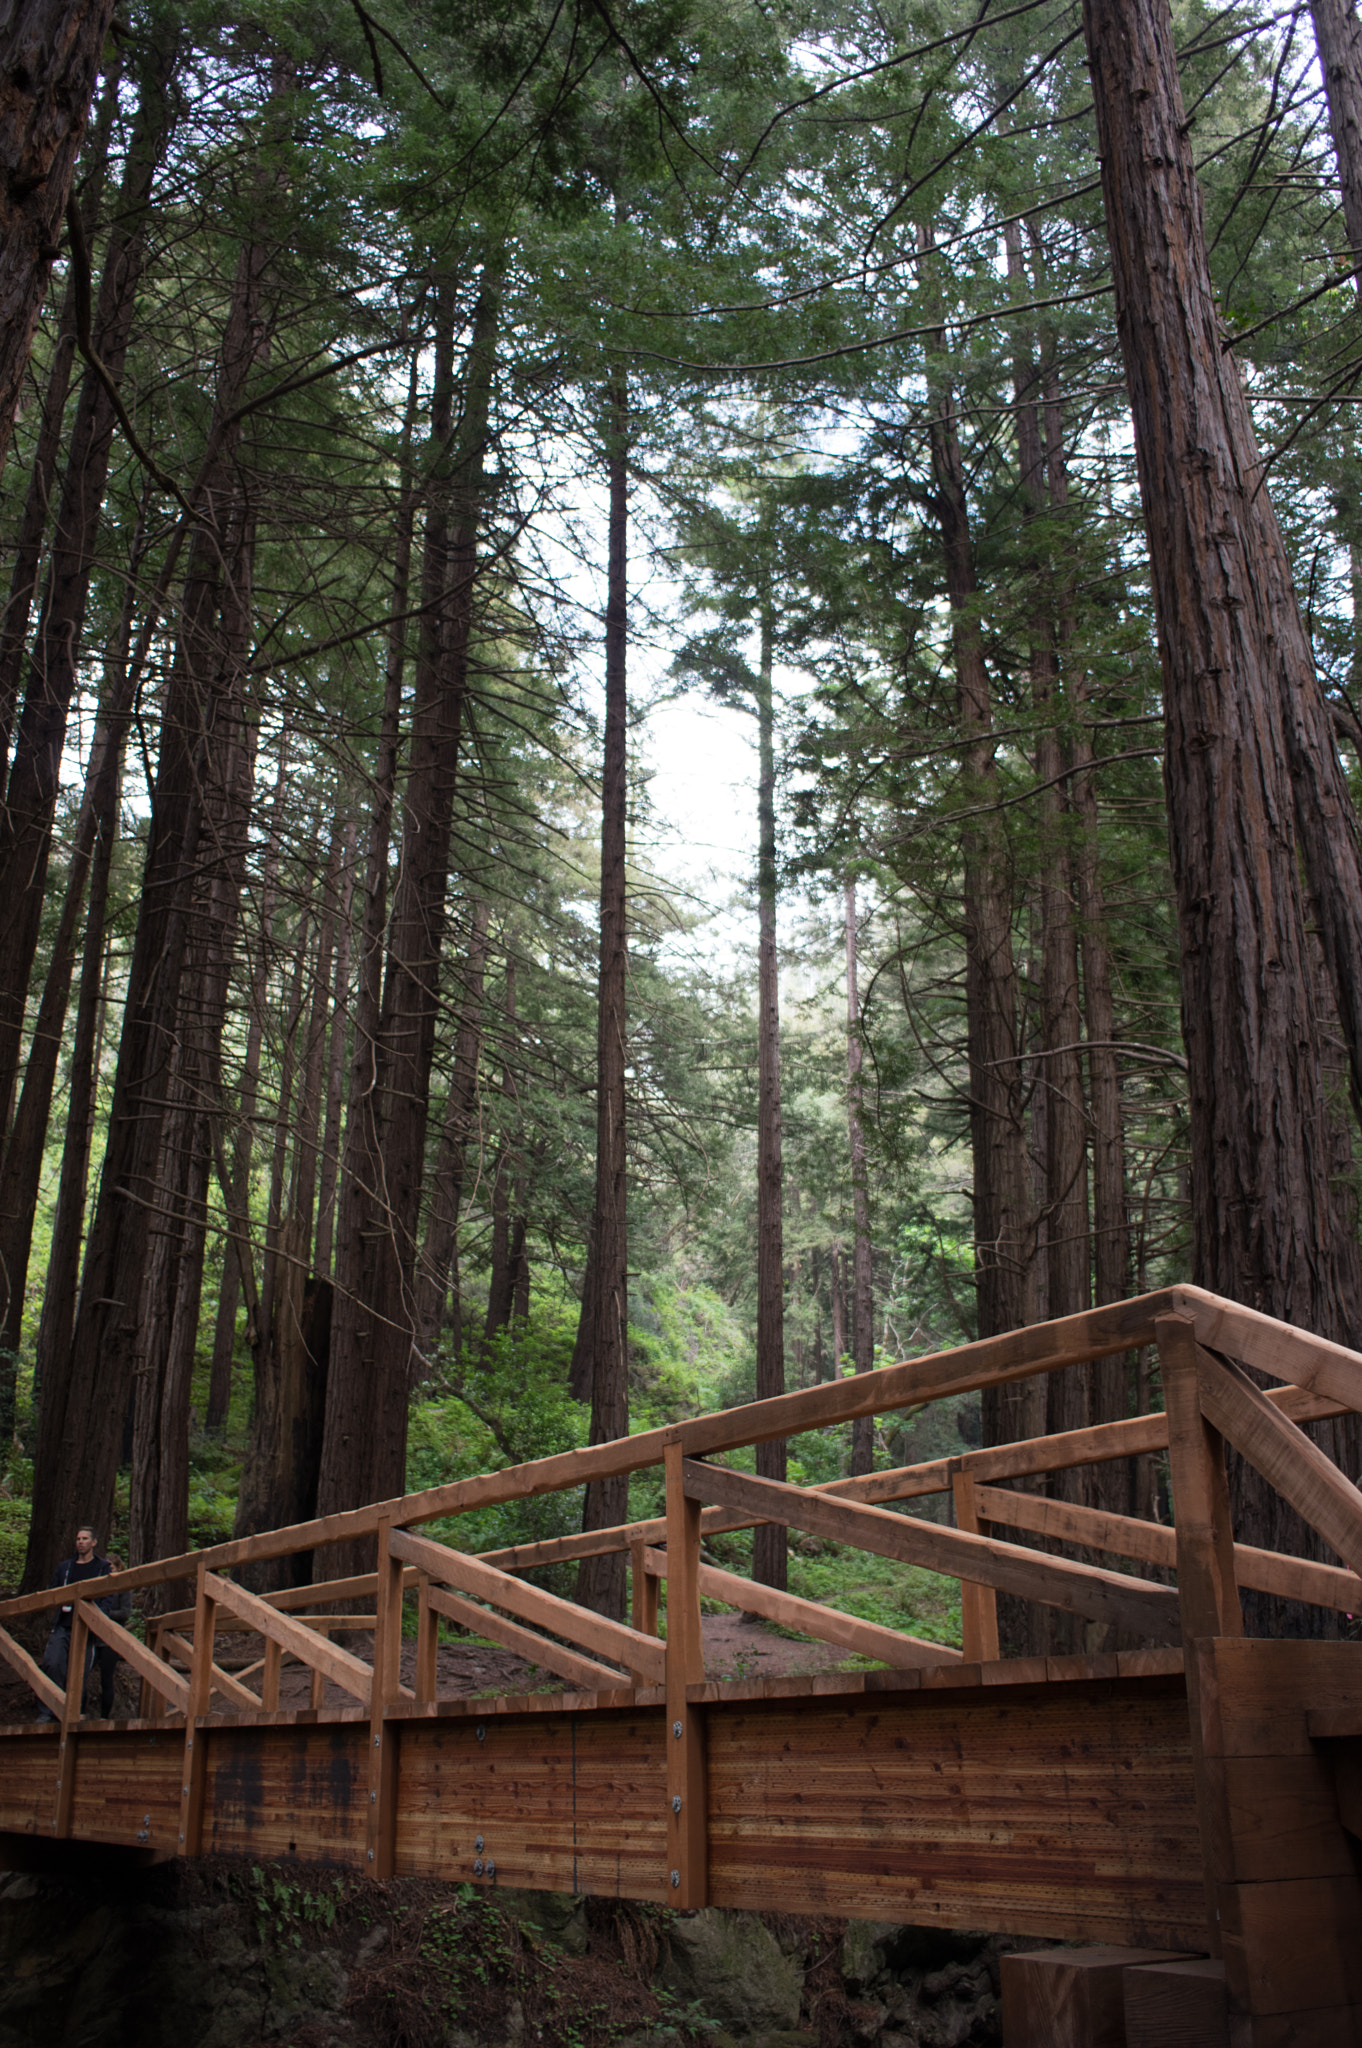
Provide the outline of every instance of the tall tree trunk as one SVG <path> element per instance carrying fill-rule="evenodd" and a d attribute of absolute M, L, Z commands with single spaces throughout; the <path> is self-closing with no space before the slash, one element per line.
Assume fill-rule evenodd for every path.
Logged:
<path fill-rule="evenodd" d="M 0 469 L 4 463 L 52 262 L 58 251 L 66 205 L 113 10 L 113 0 L 38 0 L 38 4 L 11 8 L 0 28 L 0 177 Z"/>
<path fill-rule="evenodd" d="M 1107 222 L 1159 630 L 1166 726 L 1165 778 L 1181 941 L 1183 1030 L 1189 1061 L 1194 1279 L 1206 1287 L 1320 1334 L 1355 1343 L 1362 1304 L 1356 1243 L 1341 1240 L 1329 1182 L 1329 1123 L 1309 994 L 1310 962 L 1293 824 L 1301 819 L 1298 742 L 1320 697 L 1241 382 L 1219 334 L 1169 16 L 1163 0 L 1085 0 L 1084 25 L 1091 62 Z M 1239 1540 L 1290 1551 L 1310 1545 L 1308 1532 L 1272 1489 L 1236 1459 L 1231 1474 Z M 1268 1602 L 1250 1596 L 1251 1627 L 1272 1619 Z"/>
<path fill-rule="evenodd" d="M 764 1399 L 785 1393 L 782 1117 L 780 1059 L 779 980 L 776 928 L 777 871 L 776 864 L 774 720 L 772 685 L 774 611 L 768 588 L 762 597 L 757 695 L 759 773 L 758 796 L 758 905 L 759 927 L 758 990 L 758 1223 L 757 1398 Z M 787 1537 L 783 1525 L 759 1524 L 753 1536 L 753 1576 L 757 1582 L 784 1590 L 787 1584 Z M 757 1475 L 784 1482 L 787 1475 L 786 1441 L 779 1439 L 756 1446 Z"/>
<path fill-rule="evenodd" d="M 170 1113 L 166 1119 L 156 1207 L 142 1282 L 130 1493 L 130 1545 L 135 1563 L 188 1547 L 188 1431 L 207 1235 L 207 1190 L 213 1150 L 221 1147 L 221 1053 L 245 872 L 258 726 L 246 703 L 246 679 L 253 613 L 254 520 L 244 508 L 236 517 L 224 556 L 225 582 L 216 637 L 216 683 L 224 698 L 215 720 L 215 743 L 204 756 L 201 796 L 205 818 L 200 876 L 191 898 L 189 955 L 193 970 L 185 975 L 170 1076 Z M 161 1589 L 161 1604 L 183 1604 L 187 1586 Z"/>
<path fill-rule="evenodd" d="M 264 1034 L 264 1020 L 272 946 L 271 937 L 276 899 L 290 735 L 285 728 L 279 743 L 279 758 L 261 872 L 260 913 L 260 945 L 247 989 L 247 1036 L 238 1085 L 236 1115 L 229 1188 L 223 1192 L 229 1218 L 214 1335 L 206 1426 L 218 1430 L 226 1421 L 230 1404 L 238 1302 L 244 1285 L 237 1233 L 248 1224 L 250 1182 Z M 258 1353 L 261 1336 L 258 1316 L 248 1320 L 248 1341 L 253 1354 Z"/>
<path fill-rule="evenodd" d="M 339 1221 L 338 1289 L 333 1321 L 318 1510 L 325 1514 L 403 1491 L 413 1336 L 413 1287 L 423 1175 L 428 1094 L 437 1015 L 453 810 L 474 603 L 478 530 L 505 256 L 498 249 L 486 261 L 472 323 L 457 444 L 453 422 L 452 293 L 442 292 L 440 355 L 432 413 L 434 471 L 428 488 L 423 603 L 401 861 L 369 1108 L 352 1100 L 346 1171 Z"/>
<path fill-rule="evenodd" d="M 966 955 L 966 1019 L 979 1335 L 988 1336 L 1026 1325 L 1035 1319 L 1035 1255 L 1023 1097 L 1017 976 L 1013 950 L 1010 859 L 999 819 L 986 808 L 998 799 L 992 697 L 978 617 L 978 580 L 956 416 L 944 359 L 944 335 L 935 336 L 929 356 L 930 436 L 935 513 L 941 536 L 961 729 L 963 802 L 971 812 L 961 834 Z M 989 1391 L 984 1398 L 985 1442 L 1004 1442 L 1039 1433 L 1044 1426 L 1043 1389 L 1027 1381 L 1016 1387 Z M 925 257 L 931 246 L 924 230 L 920 244 Z"/>
<path fill-rule="evenodd" d="M 1320 67 L 1325 87 L 1331 136 L 1340 179 L 1342 207 L 1347 238 L 1356 272 L 1357 288 L 1362 293 L 1362 25 L 1352 0 L 1311 0 L 1311 12 Z"/>
<path fill-rule="evenodd" d="M 511 933 L 508 929 L 504 1008 L 504 1036 L 500 1093 L 506 1106 L 493 1183 L 492 1208 L 492 1249 L 487 1309 L 484 1327 L 484 1350 L 501 1330 L 509 1325 L 514 1308 L 515 1266 L 512 1245 L 511 1207 L 520 1133 L 512 1134 L 516 1089 L 511 1060 L 516 1038 L 516 972 Z"/>
<path fill-rule="evenodd" d="M 8 1125 L 17 1073 L 26 997 L 40 931 L 54 812 L 70 705 L 75 690 L 82 634 L 115 424 L 112 397 L 92 368 L 86 370 L 73 423 L 42 608 L 18 724 L 0 824 L 0 1130 Z M 178 26 L 171 24 L 144 69 L 137 117 L 124 170 L 114 227 L 110 234 L 92 328 L 95 348 L 114 383 L 120 379 L 131 334 L 144 258 L 152 187 L 170 135 L 173 101 L 167 89 L 178 44 Z"/>
<path fill-rule="evenodd" d="M 35 1465 L 35 1504 L 25 1569 L 25 1585 L 45 1585 L 71 1528 L 82 1515 L 108 1524 L 120 1445 L 108 1418 L 124 1414 L 137 1360 L 139 1279 L 145 1267 L 149 1219 L 155 1204 L 168 1074 L 179 1029 L 180 1002 L 204 832 L 204 790 L 218 781 L 220 753 L 232 736 L 219 728 L 225 678 L 213 629 L 220 600 L 220 554 L 228 539 L 225 520 L 219 532 L 196 528 L 182 602 L 177 648 L 167 687 L 141 896 L 99 1192 L 92 1220 L 69 1359 L 45 1380 Z M 241 437 L 235 411 L 270 324 L 261 318 L 261 297 L 272 248 L 259 241 L 242 248 L 221 352 L 210 439 L 214 457 L 200 483 L 200 506 L 224 507 L 233 503 L 232 459 Z"/>
<path fill-rule="evenodd" d="M 418 1278 L 418 1347 L 427 1359 L 438 1346 L 445 1319 L 464 1178 L 466 1151 L 477 1101 L 477 1086 L 482 1037 L 482 997 L 488 946 L 489 902 L 483 897 L 474 901 L 469 949 L 466 957 L 453 1064 Z"/>
<path fill-rule="evenodd" d="M 347 819 L 344 829 L 341 868 L 339 926 L 333 979 L 331 1032 L 328 1055 L 326 1101 L 318 1186 L 318 1218 L 313 1269 L 319 1275 L 329 1279 L 332 1257 L 346 1058 L 346 1039 L 350 968 L 351 930 L 356 832 L 353 819 Z"/>
<path fill-rule="evenodd" d="M 255 1410 L 240 1485 L 234 1533 L 241 1537 L 308 1519 L 314 1514 L 323 1429 L 332 1296 L 331 1283 L 307 1275 L 309 1240 L 298 1218 L 290 1218 L 284 1225 L 276 1312 L 257 1378 Z M 258 1593 L 310 1582 L 311 1552 L 253 1567 L 249 1582 Z"/>
<path fill-rule="evenodd" d="M 0 625 L 0 771 L 7 773 L 9 751 L 22 680 L 31 610 L 39 572 L 76 353 L 77 329 L 77 291 L 75 278 L 69 275 L 54 337 L 39 426 L 12 563 L 9 596 Z M 109 141 L 117 108 L 121 65 L 116 61 L 107 67 L 98 113 L 86 137 L 79 165 L 79 210 L 87 245 L 93 239 L 107 172 Z"/>
<path fill-rule="evenodd" d="M 5 1304 L 0 1333 L 0 1355 L 17 1353 L 21 1339 L 27 1271 L 53 1095 L 88 880 L 97 861 L 104 865 L 97 904 L 92 893 L 90 916 L 99 915 L 95 960 L 101 960 L 109 862 L 117 825 L 117 802 L 132 703 L 131 674 L 128 658 L 134 584 L 130 578 L 124 613 L 105 671 L 105 683 L 72 846 L 63 904 L 32 1035 L 18 1109 L 0 1169 L 0 1298 Z M 4 1385 L 0 1380 L 0 1442 L 6 1441 Z"/>
<path fill-rule="evenodd" d="M 589 1333 L 579 1328 L 578 1349 L 586 1333 L 590 1344 L 591 1444 L 606 1442 L 628 1434 L 626 1105 L 627 1007 L 626 839 L 627 835 L 627 657 L 628 395 L 622 379 L 609 392 L 608 478 L 609 482 L 608 582 L 605 627 L 606 708 L 603 762 L 598 1009 L 596 1190 L 590 1244 L 591 1275 L 584 1295 L 593 1309 Z M 582 1559 L 575 1593 L 579 1603 L 618 1620 L 624 1619 L 626 1586 L 623 1554 Z M 615 1526 L 627 1520 L 628 1475 L 616 1475 L 587 1485 L 583 1522 L 586 1531 Z"/>
<path fill-rule="evenodd" d="M 874 1353 L 872 1248 L 870 1234 L 867 1156 L 863 1128 L 862 1052 L 858 982 L 858 943 L 856 889 L 854 879 L 844 884 L 844 919 L 847 1020 L 847 1105 L 853 1210 L 852 1354 L 857 1374 L 872 1370 Z M 873 1466 L 873 1418 L 868 1416 L 854 1420 L 851 1469 L 854 1476 L 869 1473 Z"/>
<path fill-rule="evenodd" d="M 280 1240 L 286 1218 L 285 1186 L 292 1113 L 297 1041 L 301 1021 L 307 936 L 305 911 L 300 914 L 293 953 L 293 966 L 284 1013 L 278 1089 L 275 1110 L 260 1301 L 259 1349 L 262 1354 L 270 1345 Z"/>
<path fill-rule="evenodd" d="M 338 810 L 333 820 L 317 942 L 313 965 L 308 1027 L 306 1034 L 298 1130 L 295 1144 L 289 1212 L 305 1226 L 305 1260 L 309 1259 L 318 1189 L 324 1068 L 330 1019 L 332 967 L 337 941 L 340 872 L 343 855 L 344 820 Z"/>

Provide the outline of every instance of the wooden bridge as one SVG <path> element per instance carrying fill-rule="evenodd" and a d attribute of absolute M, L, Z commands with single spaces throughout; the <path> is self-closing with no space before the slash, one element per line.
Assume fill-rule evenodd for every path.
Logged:
<path fill-rule="evenodd" d="M 675 1905 L 814 1911 L 1222 1956 L 1237 2048 L 1331 2047 L 1362 2035 L 1362 1643 L 1245 1638 L 1239 1586 L 1362 1615 L 1362 1495 L 1297 1425 L 1362 1407 L 1362 1356 L 1200 1291 L 1179 1288 L 755 1404 L 119 1573 L 100 1592 L 191 1582 L 195 1605 L 151 1620 L 145 1645 L 84 1599 L 75 1606 L 70 1685 L 60 1693 L 3 1625 L 63 1602 L 65 1588 L 0 1603 L 0 1651 L 58 1719 L 0 1728 L 0 1866 L 21 1867 L 95 1843 L 145 1858 L 230 1852 L 331 1862 L 367 1872 L 588 1892 Z M 1062 1369 L 1153 1343 L 1159 1349 L 1166 1412 L 804 1490 L 713 1462 L 748 1445 Z M 773 1522 L 961 1580 L 964 1654 L 764 1588 L 704 1562 L 704 1534 Z M 666 1515 L 610 1530 L 473 1556 L 415 1532 L 433 1520 L 657 1465 L 665 1467 Z M 703 1666 L 701 1600 L 761 1614 L 888 1667 L 802 1679 L 711 1683 Z M 1039 1474 L 1142 1453 L 1167 1453 L 1176 1527 L 1074 1506 L 1024 1489 Z M 1337 1553 L 1337 1567 L 1234 1544 L 1229 1523 L 1224 1443 L 1250 1461 Z M 474 1700 L 437 1696 L 439 1621 L 457 1622 L 530 1658 L 570 1690 Z M 995 1607 L 999 1590 L 1048 1604 L 1153 1647 L 1064 1658 L 1001 1660 Z M 535 1565 L 626 1550 L 632 1570 L 632 1626 L 606 1621 L 524 1579 Z M 237 1568 L 360 1537 L 374 1541 L 377 1570 L 258 1597 L 231 1578 Z M 113 1644 L 142 1680 L 141 1718 L 106 1725 L 81 1715 L 85 1631 Z M 260 1662 L 236 1673 L 215 1662 L 215 1637 L 257 1635 Z M 279 1711 L 283 1661 L 311 1670 L 311 1706 Z M 891 1507 L 935 1493 L 953 1497 L 953 1528 Z M 407 1599 L 418 1609 L 414 1684 L 402 1684 L 402 1617 Z M 1093 1561 L 1094 1556 L 1175 1570 L 1176 1587 Z M 658 1637 L 658 1588 L 665 1580 L 667 1635 Z M 342 1640 L 373 1641 L 367 1662 Z M 353 1704 L 325 1706 L 328 1683 Z M 1262 1392 L 1244 1365 L 1279 1383 Z"/>

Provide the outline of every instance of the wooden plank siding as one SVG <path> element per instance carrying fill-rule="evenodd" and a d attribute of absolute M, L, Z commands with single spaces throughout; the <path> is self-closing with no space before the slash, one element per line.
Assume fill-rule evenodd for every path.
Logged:
<path fill-rule="evenodd" d="M 715 1905 L 796 1912 L 827 1911 L 869 1918 L 1178 1949 L 1204 1945 L 1204 1899 L 1184 1687 L 1177 1679 L 945 1691 L 709 1709 L 710 1898 Z"/>
<path fill-rule="evenodd" d="M 663 1902 L 666 1895 L 665 1723 L 661 1706 L 636 1711 L 572 1710 L 554 1714 L 410 1719 L 401 1723 L 398 1770 L 396 1874 L 441 1874 L 448 1879 Z"/>
<path fill-rule="evenodd" d="M 720 1906 L 839 1914 L 1180 1949 L 1204 1946 L 1203 1884 L 1184 1682 L 1176 1671 L 1092 1679 L 1092 1660 L 1071 1660 L 1075 1676 L 1002 1665 L 697 1687 L 706 1714 L 709 1901 Z M 667 1710 L 655 1691 L 396 1707 L 387 1725 L 396 1742 L 396 1874 L 668 1902 Z M 365 1869 L 368 1720 L 359 1709 L 336 1714 L 214 1715 L 196 1731 L 205 1748 L 202 1852 L 287 1858 Z M 180 1791 L 181 1731 L 147 1724 L 80 1734 L 71 1832 L 79 1839 L 173 1850 Z M 36 1737 L 5 1741 L 0 1834 L 50 1831 L 56 1744 Z"/>

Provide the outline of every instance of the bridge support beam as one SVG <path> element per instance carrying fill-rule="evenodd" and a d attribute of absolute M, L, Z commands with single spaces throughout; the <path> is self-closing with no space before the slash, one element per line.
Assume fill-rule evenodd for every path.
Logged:
<path fill-rule="evenodd" d="M 383 1881 L 394 1875 L 399 1727 L 387 1719 L 387 1709 L 399 1701 L 403 1587 L 403 1562 L 390 1552 L 391 1521 L 381 1517 L 378 1524 L 377 1592 L 368 1750 L 368 1808 L 366 1832 L 366 1873 Z"/>
<path fill-rule="evenodd" d="M 704 1685 L 700 1595 L 700 1502 L 687 1497 L 684 1486 L 684 1447 L 680 1429 L 665 1448 L 667 1544 L 666 1759 L 668 1903 L 681 1908 L 697 1908 L 708 1904 L 708 1790 L 706 1781 L 705 1706 L 688 1698 L 689 1689 Z"/>

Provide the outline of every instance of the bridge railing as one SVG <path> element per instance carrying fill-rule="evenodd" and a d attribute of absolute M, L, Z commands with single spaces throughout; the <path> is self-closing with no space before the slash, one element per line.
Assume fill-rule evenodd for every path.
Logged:
<path fill-rule="evenodd" d="M 203 1796 L 203 1742 L 195 1739 L 215 1697 L 232 1713 L 275 1713 L 286 1658 L 309 1668 L 313 1709 L 330 1681 L 372 1724 L 369 1862 L 389 1869 L 397 1720 L 436 1709 L 438 1626 L 449 1620 L 502 1643 L 584 1691 L 666 1701 L 670 1851 L 678 1904 L 702 1900 L 704 1847 L 695 1791 L 703 1772 L 701 1599 L 751 1611 L 901 1669 L 997 1658 L 997 1593 L 1010 1592 L 1162 1643 L 1242 1633 L 1239 1586 L 1362 1613 L 1362 1495 L 1298 1425 L 1362 1408 L 1362 1356 L 1191 1287 L 1179 1287 L 872 1372 L 120 1572 L 99 1583 L 100 1595 L 192 1579 L 195 1606 L 155 1617 L 145 1645 L 82 1597 L 74 1605 L 68 1686 L 58 1689 L 3 1625 L 70 1601 L 67 1587 L 0 1602 L 0 1652 L 58 1718 L 57 1833 L 69 1826 L 72 1740 L 80 1719 L 86 1634 L 115 1645 L 143 1681 L 145 1714 L 184 1720 L 182 1847 L 194 1848 Z M 1159 1347 L 1165 1411 L 810 1488 L 755 1477 L 714 1460 L 752 1444 L 1085 1364 L 1152 1343 Z M 955 1651 L 762 1586 L 704 1560 L 704 1536 L 769 1521 L 960 1580 L 964 1650 Z M 666 1513 L 641 1522 L 476 1555 L 415 1532 L 428 1522 L 660 1465 L 665 1471 Z M 1175 1520 L 1172 1527 L 1008 1489 L 1003 1482 L 1146 1452 L 1167 1452 Z M 1225 1475 L 1224 1442 L 1241 1452 L 1340 1556 L 1341 1567 L 1234 1544 Z M 627 1552 L 632 1566 L 632 1623 L 607 1620 L 519 1576 L 543 1564 L 611 1552 Z M 260 1596 L 228 1577 L 233 1569 L 358 1538 L 375 1541 L 376 1570 Z M 1177 1587 L 1004 1539 L 1000 1528 L 1176 1571 Z M 259 1635 L 264 1654 L 244 1671 L 219 1663 L 214 1639 L 227 1633 Z M 955 1527 L 893 1510 L 934 1492 L 952 1497 Z M 409 1596 L 418 1604 L 413 1684 L 401 1680 L 402 1608 Z M 368 1661 L 334 1639 L 356 1630 L 373 1640 Z M 1247 1364 L 1284 1383 L 1265 1393 L 1241 1369 Z M 659 1639 L 659 1584 L 667 1583 L 666 1641 Z M 362 1599 L 372 1612 L 336 1613 Z"/>

